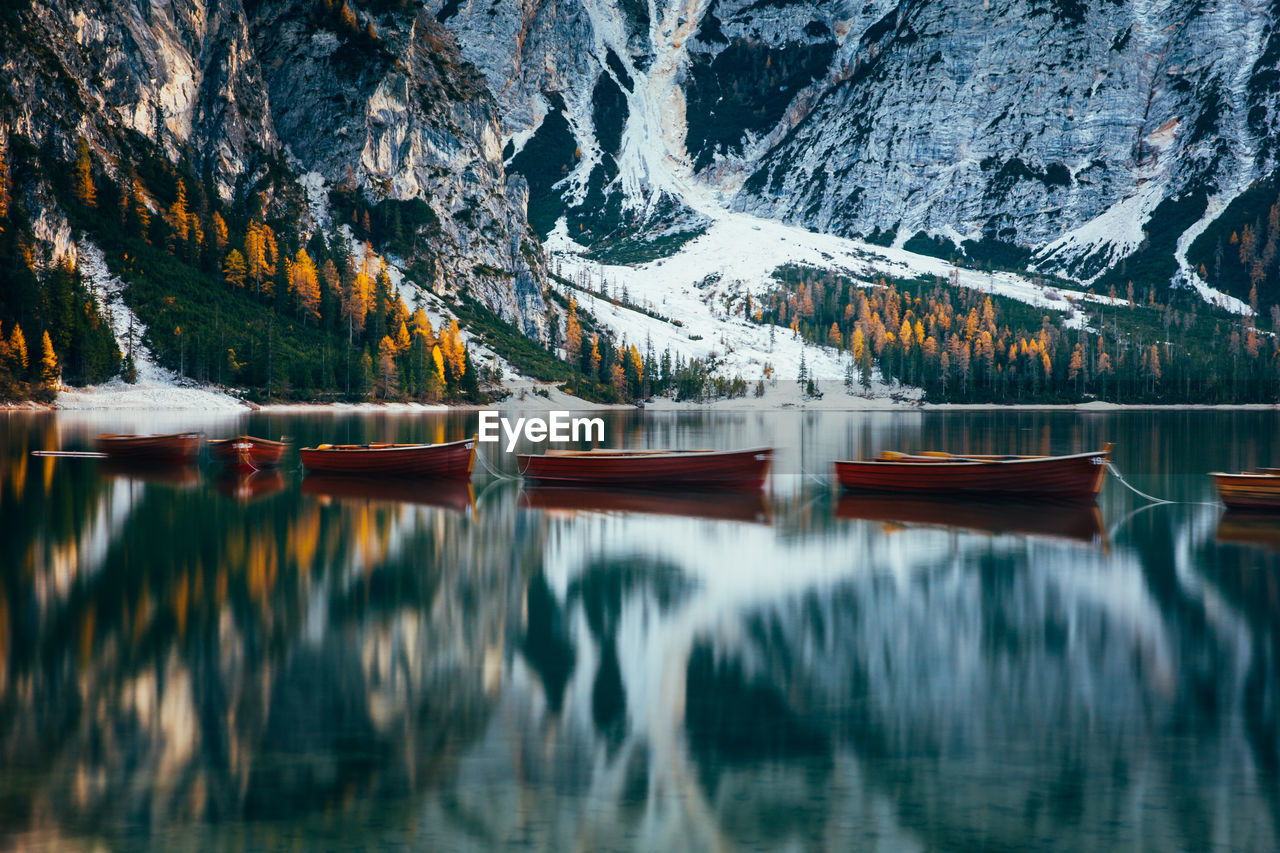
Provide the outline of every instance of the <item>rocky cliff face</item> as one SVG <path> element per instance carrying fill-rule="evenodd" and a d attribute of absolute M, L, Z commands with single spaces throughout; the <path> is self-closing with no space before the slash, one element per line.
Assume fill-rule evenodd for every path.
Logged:
<path fill-rule="evenodd" d="M 423 201 L 429 209 L 402 227 L 417 230 L 415 242 L 432 280 L 420 282 L 439 291 L 462 282 L 498 313 L 536 335 L 541 333 L 544 309 L 540 292 L 541 252 L 525 224 L 526 185 L 519 176 L 509 180 L 503 170 L 497 112 L 481 76 L 462 59 L 451 36 L 430 16 L 410 8 L 379 11 L 379 4 L 357 20 L 358 30 L 352 34 L 337 12 L 312 2 L 263 3 L 251 13 L 254 44 L 263 66 L 279 137 L 303 169 L 318 172 L 332 184 L 359 187 L 373 203 Z"/>
<path fill-rule="evenodd" d="M 994 239 L 1034 247 L 1053 245 L 1044 253 L 1050 265 L 1089 275 L 1098 264 L 1076 267 L 1080 249 L 1102 248 L 1108 235 L 1084 234 L 1060 243 L 1054 241 L 1131 199 L 1110 238 L 1145 220 L 1162 200 L 1190 193 L 1230 194 L 1272 165 L 1271 135 L 1275 92 L 1249 86 L 1259 73 L 1260 44 L 1271 17 L 1260 4 L 1022 2 L 897 2 L 861 33 L 851 33 L 838 52 L 839 66 L 795 127 L 758 160 L 735 203 L 741 208 L 846 233 L 896 229 L 904 238 L 921 229 L 962 239 Z"/>
<path fill-rule="evenodd" d="M 211 168 L 220 192 L 229 199 L 237 183 L 253 173 L 280 149 L 261 72 L 253 51 L 245 12 L 239 2 L 102 3 L 91 0 L 68 0 L 52 3 L 34 2 L 4 15 L 4 49 L 0 73 L 3 89 L 0 113 L 9 136 L 20 135 L 68 160 L 78 137 L 83 137 L 108 171 L 137 147 L 156 146 L 172 159 L 187 147 Z"/>
<path fill-rule="evenodd" d="M 466 289 L 500 315 L 536 337 L 544 335 L 541 252 L 525 224 L 525 184 L 504 174 L 496 108 L 479 75 L 462 60 L 450 34 L 410 4 L 389 3 L 249 2 L 214 0 L 112 4 L 80 0 L 32 3 L 5 14 L 0 69 L 0 137 L 23 137 L 58 160 L 70 160 L 80 137 L 87 141 L 93 159 L 112 175 L 141 151 L 174 160 L 189 157 L 196 171 L 208 171 L 225 201 L 242 197 L 250 190 L 264 192 L 269 204 L 281 191 L 302 197 L 295 180 L 310 171 L 375 205 L 386 200 L 414 203 L 419 216 L 404 223 L 413 256 L 400 259 L 436 290 Z M 60 219 L 51 197 L 40 197 L 29 206 Z"/>
<path fill-rule="evenodd" d="M 1277 114 L 1275 4 L 1045 0 L 868 0 L 535 0 L 497 5 L 477 0 L 428 0 L 427 6 L 460 37 L 464 55 L 484 71 L 503 108 L 509 155 L 539 141 L 560 153 L 554 172 L 532 176 L 572 216 L 596 187 L 641 211 L 665 193 L 699 210 L 716 204 L 846 235 L 894 234 L 901 243 L 920 230 L 955 241 L 997 241 L 1037 250 L 1042 267 L 1090 278 L 1143 243 L 1142 226 L 1161 203 L 1195 196 L 1193 220 L 1210 216 L 1253 179 L 1275 168 Z"/>

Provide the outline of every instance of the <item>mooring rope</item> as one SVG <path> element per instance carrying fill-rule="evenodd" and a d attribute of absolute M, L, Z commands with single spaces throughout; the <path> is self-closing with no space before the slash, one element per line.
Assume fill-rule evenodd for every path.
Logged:
<path fill-rule="evenodd" d="M 490 475 L 498 479 L 514 481 L 521 479 L 517 476 L 514 476 L 502 473 L 493 468 L 487 461 L 485 454 L 478 451 L 475 454 L 481 465 Z"/>
<path fill-rule="evenodd" d="M 1141 491 L 1135 487 L 1124 478 L 1114 464 L 1108 461 L 1107 467 L 1116 479 L 1123 485 L 1141 497 L 1149 501 L 1151 506 L 1162 505 L 1203 506 L 1221 507 L 1221 503 L 1214 501 L 1180 501 L 1158 498 Z M 1134 515 L 1138 509 L 1128 515 Z"/>
<path fill-rule="evenodd" d="M 1138 495 L 1154 504 L 1170 504 L 1175 503 L 1175 501 L 1159 498 L 1146 493 L 1138 489 L 1126 480 L 1120 472 L 1118 468 L 1109 460 L 1106 464 L 1108 469 L 1115 478 L 1123 485 Z"/>
<path fill-rule="evenodd" d="M 816 475 L 804 469 L 804 467 L 800 466 L 799 471 L 802 476 L 825 488 L 829 488 L 831 484 L 829 478 Z"/>

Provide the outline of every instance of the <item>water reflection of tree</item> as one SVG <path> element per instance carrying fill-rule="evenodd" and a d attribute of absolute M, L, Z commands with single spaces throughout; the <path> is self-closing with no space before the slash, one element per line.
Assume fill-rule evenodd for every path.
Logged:
<path fill-rule="evenodd" d="M 462 744 L 484 729 L 496 686 L 488 659 L 501 658 L 510 580 L 526 556 L 483 534 L 467 519 L 385 503 L 300 500 L 295 493 L 245 506 L 203 489 L 190 492 L 149 485 L 134 489 L 132 505 L 94 572 L 76 575 L 88 558 L 64 566 L 74 576 L 60 597 L 37 594 L 57 568 L 40 559 L 32 536 L 64 536 L 67 544 L 102 507 L 85 498 L 65 533 L 37 524 L 18 532 L 24 561 L 7 563 L 0 590 L 7 650 L 0 644 L 0 766 L 24 769 L 21 791 L 7 785 L 0 801 L 0 822 L 10 833 L 41 825 L 101 832 L 160 828 L 196 819 L 279 818 L 404 801 L 409 793 L 439 782 Z M 85 483 L 70 483 L 71 494 L 95 494 Z"/>

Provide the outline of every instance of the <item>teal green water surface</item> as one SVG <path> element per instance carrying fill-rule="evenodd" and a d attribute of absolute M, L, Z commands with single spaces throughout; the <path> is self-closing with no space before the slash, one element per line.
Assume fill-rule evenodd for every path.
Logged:
<path fill-rule="evenodd" d="M 1206 473 L 1280 464 L 1275 411 L 1124 412 L 607 413 L 608 444 L 631 447 L 777 447 L 776 467 L 763 496 L 542 492 L 521 488 L 514 458 L 487 444 L 472 486 L 317 480 L 300 471 L 296 446 L 317 442 L 444 441 L 474 433 L 477 414 L 257 414 L 227 417 L 9 413 L 0 417 L 0 849 L 238 849 L 851 850 L 1038 849 L 1271 850 L 1280 841 L 1280 519 L 1224 513 Z M 1023 502 L 1002 505 L 835 496 L 830 461 L 889 449 L 1048 454 L 1093 450 L 1108 442 L 1132 486 L 1175 503 L 1151 505 L 1111 478 L 1095 509 Z M 97 432 L 185 430 L 292 438 L 282 471 L 228 479 L 209 464 L 160 471 L 29 454 L 40 449 L 89 450 Z"/>

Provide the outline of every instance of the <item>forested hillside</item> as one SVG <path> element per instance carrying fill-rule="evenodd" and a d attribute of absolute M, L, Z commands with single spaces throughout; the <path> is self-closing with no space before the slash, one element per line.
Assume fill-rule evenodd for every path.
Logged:
<path fill-rule="evenodd" d="M 1214 311 L 1189 294 L 1114 292 L 1090 312 L 1090 324 L 1069 325 L 1062 315 L 938 279 L 879 283 L 878 287 L 859 287 L 848 279 L 809 269 L 782 270 L 783 284 L 759 306 L 758 319 L 783 326 L 812 342 L 848 353 L 847 388 L 869 387 L 874 368 L 885 379 L 923 388 L 929 400 L 957 402 L 1078 402 L 1093 399 L 1130 403 L 1276 402 L 1280 397 L 1280 341 L 1272 331 L 1280 324 L 1280 310 L 1276 310 L 1263 330 L 1249 320 Z"/>

